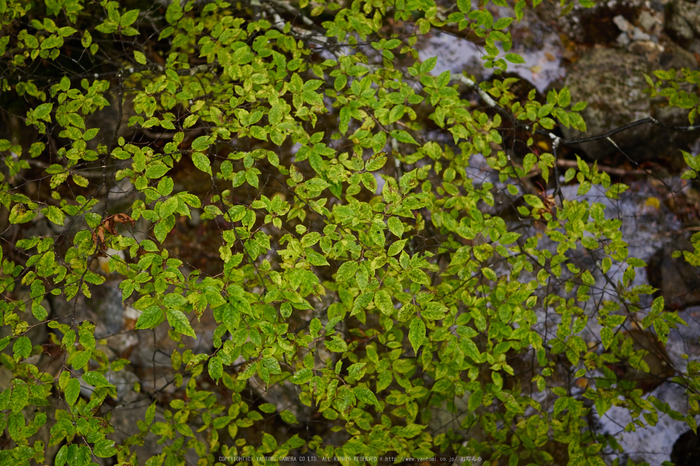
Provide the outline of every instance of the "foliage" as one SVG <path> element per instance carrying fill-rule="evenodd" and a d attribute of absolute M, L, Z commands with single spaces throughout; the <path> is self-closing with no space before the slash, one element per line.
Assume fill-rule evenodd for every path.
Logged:
<path fill-rule="evenodd" d="M 1 427 L 7 434 L 1 463 L 92 464 L 115 456 L 120 464 L 182 464 L 193 451 L 204 465 L 225 457 L 278 457 L 310 451 L 354 465 L 354 457 L 430 458 L 436 455 L 482 457 L 486 464 L 553 464 L 552 451 L 563 450 L 570 464 L 601 465 L 623 453 L 615 438 L 590 429 L 588 420 L 615 405 L 628 409 L 633 418 L 627 430 L 655 423 L 661 411 L 694 428 L 700 390 L 695 362 L 674 379 L 687 388 L 692 414 L 684 417 L 617 376 L 605 365 L 622 358 L 645 371 L 644 353 L 623 342 L 623 328 L 652 326 L 663 341 L 680 319 L 657 299 L 649 310 L 638 304 L 651 287 L 629 287 L 643 261 L 629 256 L 618 218 L 607 218 L 603 204 L 574 199 L 555 200 L 528 191 L 522 180 L 538 169 L 545 183 L 558 188 L 555 135 L 549 153 L 532 150 L 521 160 L 510 160 L 500 130 L 509 123 L 546 136 L 557 124 L 586 129 L 567 88 L 521 102 L 509 90 L 515 79 L 497 79 L 475 86 L 473 76 L 433 75 L 436 57 L 420 61 L 416 45 L 434 29 L 470 30 L 483 41 L 485 67 L 500 70 L 524 60 L 511 49 L 510 23 L 521 19 L 527 3 L 492 2 L 513 14 L 495 19 L 489 9 L 461 0 L 444 8 L 431 0 L 313 1 L 231 4 L 221 1 L 145 6 L 140 3 L 0 0 L 3 110 L 24 121 L 33 141 L 16 134 L 0 141 L 4 162 L 0 199 L 20 241 L 2 244 L 2 364 L 15 374 L 10 387 L 0 393 Z M 108 376 L 128 367 L 128 360 L 107 355 L 91 321 L 77 319 L 78 305 L 62 316 L 45 306 L 58 296 L 74 302 L 112 284 L 116 273 L 123 301 L 140 312 L 133 333 L 169 326 L 173 384 L 178 394 L 162 404 L 155 392 L 142 394 L 149 405 L 135 435 L 115 443 L 110 403 L 120 395 Z M 298 402 L 317 411 L 327 434 L 342 431 L 343 444 L 320 435 L 265 433 L 248 440 L 271 415 L 292 426 L 299 425 L 293 413 L 272 404 L 252 404 L 244 397 L 253 377 L 266 385 L 298 386 Z M 179 256 L 173 241 L 180 225 L 194 217 L 219 239 L 206 271 Z M 580 182 L 579 195 L 600 184 L 613 199 L 627 188 L 581 160 L 564 178 Z M 460 428 L 434 435 L 427 427 L 436 408 L 456 413 L 466 402 Z M 501 184 L 473 180 L 466 171 L 475 154 L 483 154 Z M 613 293 L 591 303 L 594 275 L 609 278 L 614 269 L 624 272 Z M 217 323 L 211 340 L 194 350 L 184 344 L 200 338 L 192 325 L 210 315 Z M 60 368 L 54 375 L 39 369 L 37 360 L 51 346 L 60 348 Z M 577 265 L 567 253 L 583 247 L 597 258 L 591 271 Z M 163 450 L 137 459 L 133 449 L 155 435 Z M 520 203 L 514 215 L 494 207 L 500 194 Z M 554 335 L 545 332 L 538 309 L 556 314 Z M 48 327 L 49 342 L 30 340 L 31 330 Z M 30 226 L 47 221 L 55 234 L 34 234 Z M 594 327 L 600 340 L 589 346 L 582 333 Z M 525 224 L 539 227 L 540 236 L 517 232 Z M 697 98 L 683 94 L 681 107 L 695 107 Z M 700 255 L 687 252 L 687 260 L 700 264 Z M 561 380 L 585 380 L 578 388 Z M 554 250 L 543 245 L 545 237 L 556 243 Z M 113 127 L 100 123 L 115 114 Z M 480 104 L 464 97 L 475 92 Z"/>

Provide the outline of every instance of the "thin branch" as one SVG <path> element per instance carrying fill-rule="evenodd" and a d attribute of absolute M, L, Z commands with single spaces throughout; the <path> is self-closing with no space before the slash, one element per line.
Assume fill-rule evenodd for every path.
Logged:
<path fill-rule="evenodd" d="M 615 134 L 619 133 L 640 125 L 647 124 L 653 124 L 668 129 L 676 131 L 694 131 L 700 129 L 700 126 L 674 126 L 663 123 L 652 117 L 637 120 L 614 129 L 602 134 L 584 138 L 569 140 L 561 139 L 561 142 L 568 145 L 574 145 L 604 139 L 608 139 Z"/>
<path fill-rule="evenodd" d="M 466 85 L 472 89 L 477 92 L 484 102 L 488 105 L 495 108 L 501 108 L 491 96 L 483 89 L 476 83 L 472 80 L 463 75 L 453 77 L 453 79 L 462 83 Z"/>

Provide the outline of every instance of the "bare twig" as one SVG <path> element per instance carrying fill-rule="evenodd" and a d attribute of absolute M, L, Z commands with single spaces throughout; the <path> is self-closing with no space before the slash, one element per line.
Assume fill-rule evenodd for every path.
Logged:
<path fill-rule="evenodd" d="M 647 171 L 640 169 L 631 169 L 631 170 L 620 168 L 616 168 L 602 165 L 598 165 L 597 167 L 599 171 L 607 173 L 611 175 L 620 176 L 633 176 L 646 175 L 649 173 Z M 565 168 L 578 168 L 578 163 L 574 161 L 570 160 L 557 160 L 557 166 Z"/>

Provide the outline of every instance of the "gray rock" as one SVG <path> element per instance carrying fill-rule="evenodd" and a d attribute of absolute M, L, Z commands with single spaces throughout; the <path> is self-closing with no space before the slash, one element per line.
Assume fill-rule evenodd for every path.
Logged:
<path fill-rule="evenodd" d="M 624 32 L 620 33 L 616 40 L 617 43 L 622 46 L 626 46 L 630 43 L 630 39 L 628 34 Z"/>
<path fill-rule="evenodd" d="M 668 3 L 665 8 L 665 18 L 664 31 L 673 39 L 683 47 L 688 47 L 695 37 L 700 37 L 700 5 L 682 0 L 675 0 Z"/>
<path fill-rule="evenodd" d="M 627 23 L 631 29 L 629 21 L 635 18 L 644 5 L 644 0 L 601 0 L 591 8 L 582 7 L 577 1 L 570 12 L 562 14 L 563 10 L 568 8 L 569 3 L 566 7 L 562 7 L 558 2 L 553 2 L 546 8 L 537 8 L 535 13 L 544 20 L 557 22 L 560 30 L 568 37 L 572 38 L 577 43 L 590 45 L 610 43 L 615 40 L 618 30 L 626 31 L 617 23 Z"/>
<path fill-rule="evenodd" d="M 691 430 L 689 430 L 680 436 L 674 444 L 671 456 L 671 461 L 678 466 L 692 466 L 700 464 L 700 437 Z"/>
<path fill-rule="evenodd" d="M 645 31 L 653 33 L 657 25 L 660 25 L 661 21 L 656 15 L 652 15 L 649 11 L 643 10 L 638 17 L 638 22 L 640 27 Z"/>
<path fill-rule="evenodd" d="M 631 32 L 632 36 L 632 40 L 637 41 L 647 41 L 651 39 L 650 35 L 646 33 L 641 31 L 640 29 L 635 27 L 636 28 L 633 28 Z"/>
<path fill-rule="evenodd" d="M 674 125 L 688 125 L 687 111 L 679 108 L 666 108 L 666 98 L 651 101 L 644 91 L 648 87 L 643 76 L 658 68 L 684 67 L 697 68 L 693 56 L 677 47 L 667 49 L 663 53 L 644 56 L 617 49 L 595 48 L 569 69 L 565 83 L 570 88 L 573 101 L 588 101 L 588 107 L 580 113 L 587 125 L 587 131 L 583 133 L 569 128 L 562 128 L 565 138 L 572 139 L 599 135 L 634 121 L 652 116 L 667 124 Z M 612 138 L 622 151 L 638 162 L 660 158 L 680 157 L 679 148 L 683 148 L 696 138 L 693 134 L 670 131 L 654 125 L 641 125 L 616 134 Z M 606 139 L 578 145 L 591 159 L 599 160 L 618 153 L 617 148 Z"/>
<path fill-rule="evenodd" d="M 679 310 L 691 306 L 700 305 L 700 270 L 687 263 L 683 257 L 673 258 L 673 252 L 677 250 L 686 250 L 693 251 L 692 245 L 684 238 L 667 244 L 656 252 L 648 261 L 647 271 L 649 283 L 659 290 L 656 295 L 663 297 L 667 308 Z"/>
<path fill-rule="evenodd" d="M 139 398 L 137 394 L 134 390 L 134 386 L 136 382 L 140 382 L 139 378 L 134 373 L 128 369 L 124 369 L 117 372 L 109 371 L 105 374 L 108 381 L 116 387 L 118 395 L 117 396 L 117 401 L 121 403 L 126 402 L 132 402 Z"/>
<path fill-rule="evenodd" d="M 621 15 L 617 15 L 612 20 L 618 27 L 622 32 L 627 32 L 634 27 Z"/>
<path fill-rule="evenodd" d="M 95 338 L 101 338 L 118 333 L 122 329 L 124 306 L 122 302 L 122 293 L 116 282 L 112 284 L 108 281 L 103 285 L 93 288 L 92 297 L 88 302 L 89 309 L 96 315 L 95 321 L 97 326 L 95 333 Z"/>
<path fill-rule="evenodd" d="M 76 324 L 86 320 L 93 322 L 95 326 L 95 338 L 100 339 L 113 335 L 122 330 L 124 306 L 122 302 L 122 291 L 118 288 L 119 282 L 109 279 L 102 284 L 90 287 L 91 297 L 87 298 L 80 292 L 68 303 L 63 295 L 54 298 L 53 305 L 64 323 L 71 323 L 73 314 Z"/>

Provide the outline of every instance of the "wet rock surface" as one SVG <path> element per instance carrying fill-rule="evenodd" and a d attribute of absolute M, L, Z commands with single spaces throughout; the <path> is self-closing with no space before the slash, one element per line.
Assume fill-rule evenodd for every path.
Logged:
<path fill-rule="evenodd" d="M 674 444 L 671 456 L 671 461 L 677 466 L 695 466 L 700 464 L 700 438 L 697 434 L 690 430 L 681 435 Z"/>
<path fill-rule="evenodd" d="M 645 90 L 648 86 L 644 77 L 664 61 L 666 69 L 673 66 L 696 67 L 695 61 L 679 49 L 673 49 L 667 56 L 661 53 L 656 56 L 657 63 L 650 61 L 648 56 L 614 48 L 594 48 L 569 68 L 564 84 L 570 88 L 574 101 L 588 101 L 588 106 L 580 113 L 587 124 L 587 131 L 583 133 L 569 128 L 562 128 L 565 138 L 574 139 L 603 134 L 611 130 L 650 116 L 670 125 L 688 125 L 687 112 L 682 109 L 666 109 L 662 101 L 650 102 Z M 652 160 L 679 159 L 680 155 L 679 148 L 686 148 L 697 137 L 693 134 L 678 132 L 648 124 L 638 126 L 616 134 L 612 138 L 618 148 L 606 139 L 588 142 L 578 145 L 592 160 L 600 160 L 624 153 L 636 162 Z M 644 44 L 638 44 L 634 50 L 643 51 Z"/>
<path fill-rule="evenodd" d="M 642 0 L 631 0 L 627 1 L 606 1 L 600 2 L 592 8 L 575 7 L 570 14 L 559 18 L 558 23 L 563 30 L 568 31 L 580 42 L 589 45 L 612 43 L 617 38 L 619 33 L 615 27 L 620 17 L 630 20 L 636 17 L 642 9 L 643 4 Z"/>
<path fill-rule="evenodd" d="M 700 11 L 700 6 L 695 3 L 688 2 L 684 0 L 674 0 L 666 4 L 665 11 L 665 18 L 664 31 L 676 42 L 683 47 L 694 50 L 700 50 Z"/>
<path fill-rule="evenodd" d="M 683 257 L 673 258 L 674 251 L 693 251 L 693 247 L 687 239 L 681 238 L 666 244 L 655 253 L 648 261 L 647 272 L 649 283 L 658 290 L 655 296 L 663 296 L 666 307 L 673 310 L 683 309 L 687 307 L 700 305 L 700 269 L 689 264 Z"/>

